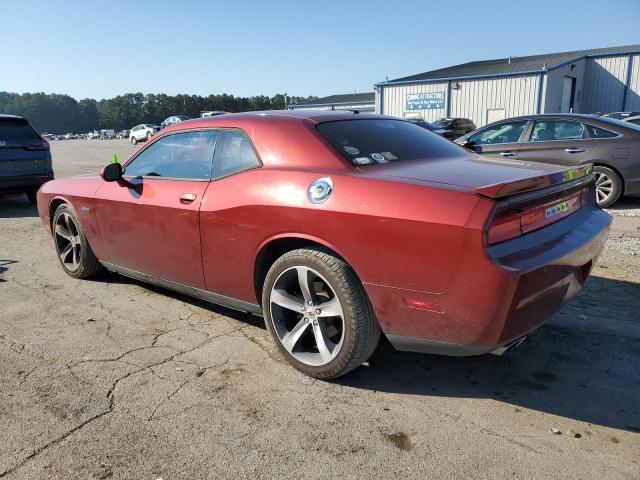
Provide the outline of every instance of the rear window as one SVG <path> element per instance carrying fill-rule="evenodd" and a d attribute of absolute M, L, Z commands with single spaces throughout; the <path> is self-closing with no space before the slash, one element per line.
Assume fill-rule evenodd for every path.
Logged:
<path fill-rule="evenodd" d="M 406 121 L 386 119 L 363 119 L 361 120 L 345 120 L 323 123 L 317 126 L 319 133 L 328 140 L 339 153 L 352 164 L 357 166 L 400 161 L 430 159 L 448 156 L 456 156 L 461 154 L 461 149 L 451 142 L 417 125 Z"/>
<path fill-rule="evenodd" d="M 6 142 L 7 145 L 20 145 L 39 144 L 41 141 L 38 135 L 28 123 L 25 119 L 4 118 L 0 118 L 0 142 Z"/>

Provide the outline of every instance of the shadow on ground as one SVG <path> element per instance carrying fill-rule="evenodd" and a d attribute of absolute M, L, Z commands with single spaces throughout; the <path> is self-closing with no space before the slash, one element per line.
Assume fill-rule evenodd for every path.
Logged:
<path fill-rule="evenodd" d="M 12 264 L 17 263 L 17 261 L 11 260 L 6 260 L 0 259 L 0 283 L 8 281 L 1 277 L 2 274 L 8 270 L 8 266 Z"/>
<path fill-rule="evenodd" d="M 0 218 L 13 218 L 34 217 L 38 216 L 37 208 L 31 204 L 25 195 L 18 195 L 20 196 L 0 197 Z"/>
<path fill-rule="evenodd" d="M 640 433 L 640 319 L 637 315 L 640 295 L 640 284 L 591 276 L 586 286 L 570 304 L 549 323 L 540 328 L 521 346 L 502 357 L 488 355 L 462 358 L 396 352 L 384 338 L 369 363 L 335 382 L 355 388 L 399 394 L 463 398 L 485 398 L 535 410 L 576 420 Z M 264 329 L 263 318 L 221 307 L 157 287 L 146 285 L 116 274 L 106 273 L 97 277 L 95 281 L 139 285 L 145 288 Z"/>
<path fill-rule="evenodd" d="M 636 313 L 640 305 L 640 285 L 592 276 L 586 287 L 570 305 L 570 311 L 540 328 L 521 346 L 502 357 L 488 355 L 476 357 L 457 358 L 396 352 L 386 341 L 381 344 L 371 360 L 369 367 L 361 367 L 337 382 L 357 388 L 400 394 L 463 398 L 484 398 L 512 404 L 514 408 L 523 407 L 576 420 L 640 433 L 640 318 Z M 589 291 L 602 292 L 597 309 L 591 306 L 593 294 Z M 599 327 L 600 320 L 608 322 L 606 330 Z M 626 304 L 618 304 L 621 297 Z"/>

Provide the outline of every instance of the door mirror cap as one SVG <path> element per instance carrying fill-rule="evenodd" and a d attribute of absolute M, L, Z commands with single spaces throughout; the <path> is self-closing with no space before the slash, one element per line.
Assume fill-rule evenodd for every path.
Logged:
<path fill-rule="evenodd" d="M 112 163 L 100 169 L 100 175 L 103 180 L 107 182 L 112 182 L 120 180 L 122 177 L 122 167 L 120 163 Z"/>

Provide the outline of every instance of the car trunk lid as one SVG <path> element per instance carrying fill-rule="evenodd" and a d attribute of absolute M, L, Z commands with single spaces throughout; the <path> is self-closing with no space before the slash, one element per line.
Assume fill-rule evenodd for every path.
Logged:
<path fill-rule="evenodd" d="M 453 158 L 409 161 L 392 163 L 360 168 L 363 172 L 376 177 L 386 177 L 411 181 L 434 183 L 469 188 L 484 196 L 495 199 L 564 183 L 586 176 L 591 172 L 591 165 L 584 165 L 576 167 L 569 167 L 536 162 L 528 162 L 513 160 L 502 160 L 485 157 L 465 155 Z"/>

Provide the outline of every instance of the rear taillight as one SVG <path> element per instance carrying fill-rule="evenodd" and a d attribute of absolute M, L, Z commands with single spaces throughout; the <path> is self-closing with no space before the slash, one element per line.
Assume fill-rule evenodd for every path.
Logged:
<path fill-rule="evenodd" d="M 568 195 L 564 197 L 520 210 L 500 213 L 495 217 L 488 228 L 487 237 L 487 243 L 491 245 L 506 241 L 536 230 L 556 222 L 570 215 L 587 203 L 589 190 L 585 188 L 579 192 Z"/>
<path fill-rule="evenodd" d="M 23 148 L 27 149 L 25 150 L 34 151 L 50 150 L 50 145 L 47 140 L 41 138 L 41 142 L 37 144 L 27 145 Z"/>

